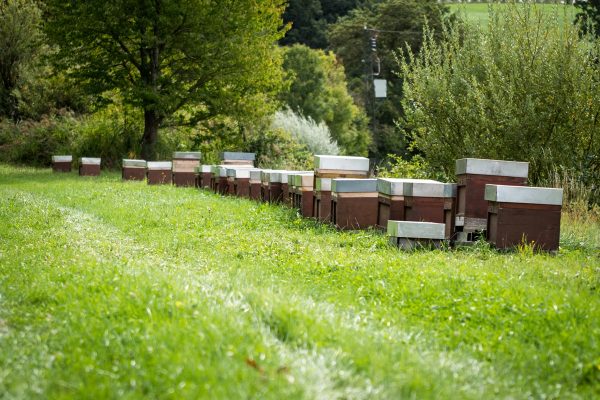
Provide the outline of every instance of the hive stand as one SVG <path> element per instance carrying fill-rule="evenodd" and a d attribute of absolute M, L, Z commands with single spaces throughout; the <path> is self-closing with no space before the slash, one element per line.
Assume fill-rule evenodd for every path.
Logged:
<path fill-rule="evenodd" d="M 52 168 L 53 172 L 71 172 L 72 166 L 72 155 L 53 155 L 52 158 Z"/>
<path fill-rule="evenodd" d="M 331 179 L 336 178 L 351 178 L 360 179 L 367 178 L 369 173 L 369 159 L 364 157 L 339 156 L 323 155 L 315 155 L 314 160 L 314 180 L 313 185 L 314 189 L 313 204 L 313 211 L 314 217 L 323 222 L 329 222 L 331 219 Z"/>
<path fill-rule="evenodd" d="M 79 159 L 79 176 L 99 176 L 100 174 L 101 158 L 95 158 L 83 157 Z"/>
<path fill-rule="evenodd" d="M 456 184 L 435 182 L 405 182 L 403 190 L 404 194 L 404 212 L 406 221 L 425 222 L 441 223 L 446 225 L 445 231 L 446 239 L 452 239 L 454 235 L 455 212 Z"/>
<path fill-rule="evenodd" d="M 445 242 L 446 232 L 446 228 L 445 224 L 440 223 L 405 221 L 388 220 L 387 227 L 387 231 L 391 244 L 398 247 L 403 250 L 413 250 L 421 248 L 435 248 L 440 249 Z"/>
<path fill-rule="evenodd" d="M 122 180 L 134 180 L 141 181 L 146 178 L 146 160 L 128 159 L 122 159 Z"/>
<path fill-rule="evenodd" d="M 380 178 L 377 180 L 378 202 L 377 226 L 382 229 L 387 229 L 387 221 L 392 220 L 401 221 L 405 220 L 404 209 L 405 209 L 404 196 L 404 183 L 417 182 L 436 182 L 438 181 L 431 180 L 395 178 Z"/>
<path fill-rule="evenodd" d="M 250 178 L 249 182 L 250 188 L 250 199 L 258 201 L 262 201 L 262 186 L 261 177 L 263 170 L 259 169 L 251 169 L 250 172 Z"/>
<path fill-rule="evenodd" d="M 555 251 L 559 249 L 561 211 L 563 194 L 563 189 L 498 185 L 485 185 L 485 199 L 488 203 L 487 232 L 487 240 L 498 249 L 508 249 L 523 244 L 532 244 L 536 250 Z"/>
<path fill-rule="evenodd" d="M 484 197 L 485 185 L 490 184 L 516 186 L 526 186 L 527 182 L 529 163 L 523 162 L 469 158 L 456 160 L 457 194 L 456 229 L 458 233 L 457 238 L 459 242 L 468 243 L 476 239 L 486 229 L 487 221 L 488 204 Z"/>
<path fill-rule="evenodd" d="M 172 162 L 168 161 L 153 161 L 155 162 L 148 161 L 147 164 L 146 176 L 147 178 L 147 183 L 151 185 L 158 184 L 172 184 Z"/>
<path fill-rule="evenodd" d="M 179 187 L 191 187 L 195 185 L 196 175 L 195 170 L 200 164 L 201 156 L 201 152 L 174 152 L 173 155 L 172 171 L 174 184 Z"/>
<path fill-rule="evenodd" d="M 378 194 L 377 189 L 377 179 L 367 179 L 337 178 L 332 180 L 331 195 L 331 209 L 332 223 L 340 229 L 348 230 L 369 228 L 377 225 Z"/>

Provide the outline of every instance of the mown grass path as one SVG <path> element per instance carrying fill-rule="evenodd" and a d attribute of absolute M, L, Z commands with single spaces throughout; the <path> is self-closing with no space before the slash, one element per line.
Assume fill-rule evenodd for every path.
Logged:
<path fill-rule="evenodd" d="M 460 251 L 402 253 L 388 246 L 385 237 L 375 232 L 343 233 L 300 218 L 290 209 L 219 196 L 196 190 L 122 182 L 114 173 L 97 179 L 0 166 L 0 398 L 309 398 L 338 399 L 371 398 L 592 398 L 600 394 L 600 261 L 597 242 L 569 236 L 558 256 L 521 253 L 499 254 L 482 246 Z"/>

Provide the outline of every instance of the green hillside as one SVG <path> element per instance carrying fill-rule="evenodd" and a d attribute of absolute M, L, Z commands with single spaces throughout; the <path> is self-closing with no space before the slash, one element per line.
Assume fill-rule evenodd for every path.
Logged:
<path fill-rule="evenodd" d="M 344 233 L 300 217 L 290 209 L 190 189 L 121 182 L 116 173 L 87 179 L 40 170 L 0 166 L 0 398 L 92 398 L 331 399 L 464 398 L 593 398 L 600 395 L 600 299 L 598 295 L 600 228 L 565 216 L 559 255 L 532 254 L 529 248 L 503 255 L 482 245 L 462 250 L 403 253 L 389 246 L 384 236 L 375 231 Z"/>

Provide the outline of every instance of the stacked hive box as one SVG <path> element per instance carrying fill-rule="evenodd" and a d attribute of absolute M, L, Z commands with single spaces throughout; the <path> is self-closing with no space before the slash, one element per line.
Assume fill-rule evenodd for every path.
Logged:
<path fill-rule="evenodd" d="M 71 172 L 72 159 L 72 155 L 54 155 L 56 156 L 52 156 L 52 168 L 54 172 Z"/>
<path fill-rule="evenodd" d="M 244 165 L 252 167 L 254 166 L 255 157 L 255 153 L 233 152 L 222 152 L 221 155 L 222 165 L 227 165 L 231 166 L 234 165 L 238 165 L 242 166 Z"/>
<path fill-rule="evenodd" d="M 212 177 L 212 169 L 215 165 L 201 165 L 196 168 L 197 178 L 197 187 L 201 188 L 205 188 L 212 189 L 211 183 Z"/>
<path fill-rule="evenodd" d="M 330 156 L 325 155 L 315 155 L 314 185 L 313 212 L 315 217 L 319 220 L 324 221 L 330 221 L 331 217 L 331 179 L 336 178 L 351 178 L 360 179 L 368 177 L 369 167 L 369 159 L 362 157 Z"/>
<path fill-rule="evenodd" d="M 142 160 L 122 159 L 122 180 L 144 180 L 146 176 L 146 160 Z"/>
<path fill-rule="evenodd" d="M 194 186 L 196 177 L 195 168 L 200 165 L 201 153 L 199 152 L 174 152 L 173 155 L 172 171 L 173 177 L 173 183 L 177 186 Z"/>
<path fill-rule="evenodd" d="M 172 162 L 168 161 L 162 161 L 154 162 L 148 161 L 147 166 L 146 175 L 148 184 L 172 184 Z"/>
<path fill-rule="evenodd" d="M 406 221 L 428 222 L 441 223 L 445 224 L 445 232 L 447 240 L 454 235 L 455 210 L 456 184 L 443 183 L 437 182 L 405 182 L 403 190 L 404 196 L 404 217 Z"/>
<path fill-rule="evenodd" d="M 313 217 L 313 200 L 314 194 L 313 190 L 314 178 L 314 174 L 312 173 L 299 174 L 293 175 L 293 207 L 298 209 L 303 217 Z"/>
<path fill-rule="evenodd" d="M 277 170 L 263 170 L 261 174 L 261 186 L 262 198 L 264 202 L 279 203 L 282 201 L 282 193 L 281 174 L 285 171 Z"/>
<path fill-rule="evenodd" d="M 404 210 L 405 212 L 404 195 L 405 183 L 418 182 L 438 182 L 431 180 L 409 179 L 387 178 L 379 178 L 377 182 L 378 198 L 378 209 L 377 224 L 380 228 L 385 229 L 388 227 L 388 220 L 404 221 L 405 219 Z"/>
<path fill-rule="evenodd" d="M 250 199 L 260 201 L 258 200 L 262 200 L 262 183 L 261 179 L 263 170 L 257 169 L 250 169 L 250 178 L 249 182 L 250 188 Z"/>
<path fill-rule="evenodd" d="M 550 251 L 557 250 L 559 246 L 560 224 L 563 190 L 561 189 L 497 185 L 485 185 L 485 199 L 488 203 L 487 232 L 487 240 L 497 248 L 502 249 L 514 247 L 524 243 L 533 245 L 535 249 Z"/>
<path fill-rule="evenodd" d="M 93 158 L 83 157 L 79 159 L 79 176 L 100 176 L 100 172 L 101 158 Z"/>
<path fill-rule="evenodd" d="M 440 248 L 444 242 L 446 237 L 446 228 L 445 224 L 441 223 L 421 222 L 388 220 L 387 225 L 387 229 L 388 235 L 392 244 L 404 250 L 411 250 L 424 247 L 431 247 Z"/>
<path fill-rule="evenodd" d="M 341 229 L 363 229 L 377 225 L 378 194 L 377 189 L 377 179 L 365 179 L 339 178 L 332 180 L 331 195 L 331 220 L 334 225 Z"/>
<path fill-rule="evenodd" d="M 528 167 L 528 162 L 522 162 L 465 158 L 456 161 L 456 172 L 458 185 L 457 192 L 456 228 L 459 232 L 458 240 L 462 242 L 471 241 L 475 239 L 478 233 L 486 229 L 487 221 L 488 203 L 484 198 L 485 184 L 517 186 L 523 186 L 527 185 Z"/>
<path fill-rule="evenodd" d="M 228 193 L 232 195 L 236 195 L 240 197 L 250 197 L 250 172 L 255 169 L 254 169 L 247 166 L 243 167 L 227 168 L 228 189 Z"/>
<path fill-rule="evenodd" d="M 214 192 L 218 194 L 222 194 L 222 195 L 226 194 L 228 190 L 227 171 L 228 166 L 224 165 L 216 165 L 211 168 L 211 187 Z"/>

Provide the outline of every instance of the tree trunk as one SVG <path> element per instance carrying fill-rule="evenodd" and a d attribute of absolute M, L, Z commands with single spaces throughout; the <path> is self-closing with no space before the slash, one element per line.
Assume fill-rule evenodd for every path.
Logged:
<path fill-rule="evenodd" d="M 150 110 L 146 109 L 144 112 L 144 132 L 141 144 L 141 155 L 143 160 L 151 161 L 155 160 L 157 156 L 156 151 L 156 144 L 158 137 L 158 130 L 160 123 L 160 118 L 158 114 L 155 110 Z"/>

